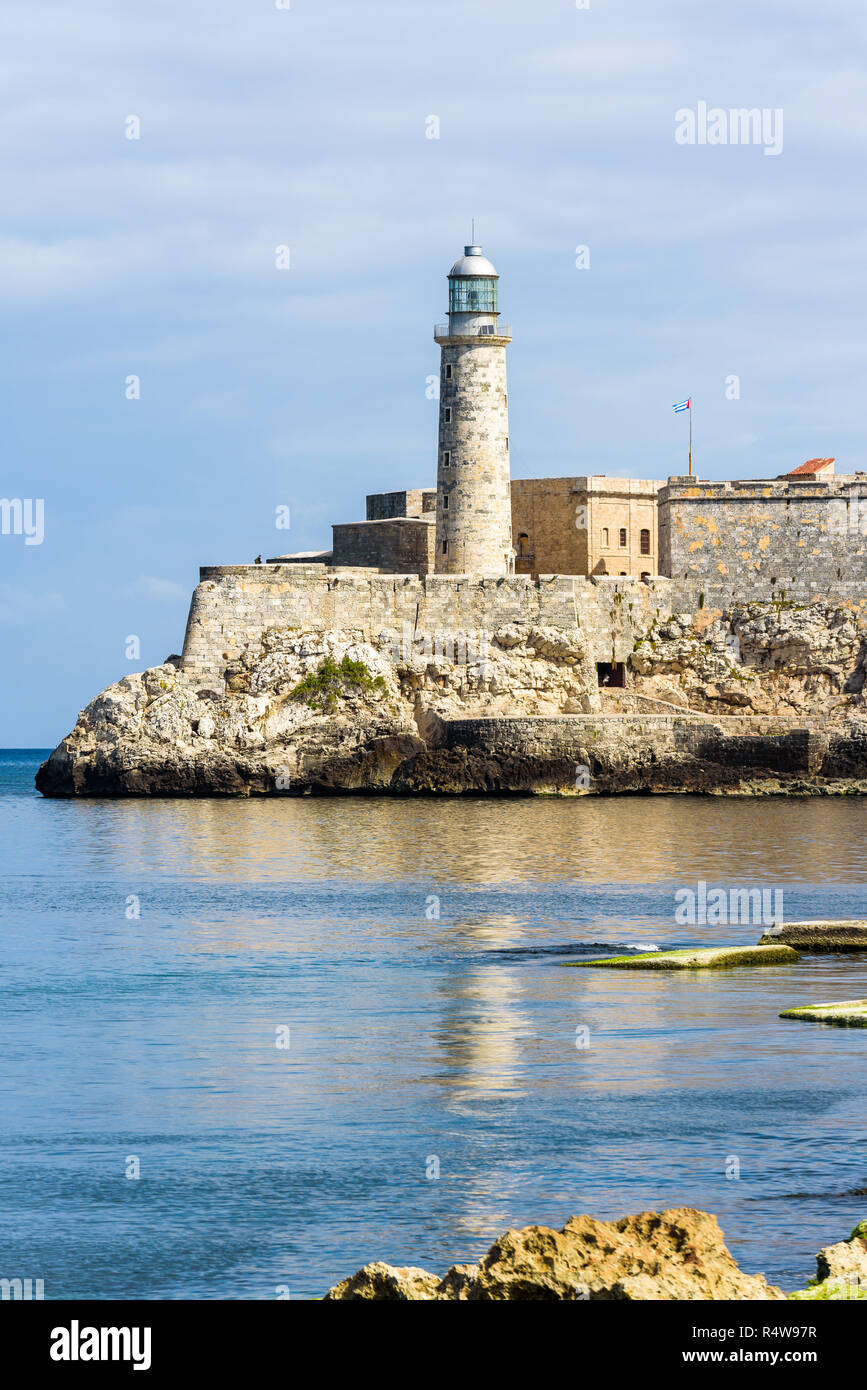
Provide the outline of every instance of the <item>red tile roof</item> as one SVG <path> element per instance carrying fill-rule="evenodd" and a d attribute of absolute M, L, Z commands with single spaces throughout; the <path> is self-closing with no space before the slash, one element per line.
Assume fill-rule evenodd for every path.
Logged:
<path fill-rule="evenodd" d="M 777 475 L 781 478 L 809 475 L 814 474 L 836 462 L 834 458 L 815 458 L 807 461 L 798 467 L 783 475 Z"/>

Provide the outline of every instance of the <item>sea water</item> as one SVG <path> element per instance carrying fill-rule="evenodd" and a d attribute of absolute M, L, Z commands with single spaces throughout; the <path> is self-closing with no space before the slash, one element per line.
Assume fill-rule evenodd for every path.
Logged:
<path fill-rule="evenodd" d="M 867 1213 L 867 1032 L 780 1020 L 788 1006 L 867 996 L 867 958 L 811 956 L 794 965 L 679 974 L 565 969 L 568 961 L 645 946 L 755 943 L 763 924 L 676 921 L 679 889 L 781 889 L 786 919 L 867 916 L 867 811 L 859 798 L 755 799 L 660 797 L 549 799 L 290 797 L 261 800 L 44 800 L 32 788 L 40 751 L 0 754 L 2 1136 L 0 1140 L 0 1277 L 44 1280 L 45 1298 L 309 1298 L 374 1258 L 438 1271 L 477 1258 L 506 1227 L 690 1205 L 716 1213 L 738 1263 L 788 1288 L 803 1287 L 820 1246 L 844 1238 Z"/>

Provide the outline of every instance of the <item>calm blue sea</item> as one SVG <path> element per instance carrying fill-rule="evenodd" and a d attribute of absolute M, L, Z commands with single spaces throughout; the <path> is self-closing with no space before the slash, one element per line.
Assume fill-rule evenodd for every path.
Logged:
<path fill-rule="evenodd" d="M 676 797 L 554 800 L 292 798 L 262 801 L 44 801 L 32 788 L 40 751 L 0 753 L 2 1135 L 0 1142 L 0 1277 L 44 1278 L 46 1298 L 260 1299 L 315 1296 L 374 1257 L 438 1270 L 477 1257 L 507 1225 L 556 1224 L 583 1210 L 604 1218 L 684 1203 L 715 1211 L 739 1262 L 793 1289 L 814 1272 L 814 1250 L 845 1235 L 867 1211 L 867 1033 L 780 1021 L 782 1007 L 867 995 L 866 958 L 809 958 L 793 966 L 682 976 L 563 969 L 563 962 L 605 946 L 757 941 L 760 926 L 682 927 L 674 921 L 675 891 L 698 884 L 783 888 L 786 917 L 867 916 L 867 809 L 861 799 L 757 800 Z"/>

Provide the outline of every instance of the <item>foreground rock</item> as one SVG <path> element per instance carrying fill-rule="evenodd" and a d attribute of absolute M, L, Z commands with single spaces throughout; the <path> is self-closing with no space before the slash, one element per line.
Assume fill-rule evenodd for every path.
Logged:
<path fill-rule="evenodd" d="M 784 943 L 800 951 L 813 953 L 867 951 L 867 920 L 851 920 L 829 921 L 815 920 L 771 926 L 760 939 L 760 944 Z"/>
<path fill-rule="evenodd" d="M 745 966 L 784 964 L 798 962 L 800 955 L 788 945 L 758 946 L 751 947 L 690 948 L 666 952 L 641 953 L 567 963 L 567 968 L 582 968 L 597 967 L 621 969 L 656 970 L 666 971 L 712 969 L 720 970 Z"/>
<path fill-rule="evenodd" d="M 843 1027 L 867 1027 L 867 999 L 854 1000 L 792 1008 L 781 1013 L 780 1018 L 821 1023 Z"/>
<path fill-rule="evenodd" d="M 393 635 L 271 627 L 226 662 L 207 685 L 180 658 L 124 678 L 95 698 L 37 775 L 37 787 L 47 796 L 160 795 L 289 795 L 318 792 L 606 794 L 624 792 L 687 792 L 742 795 L 867 793 L 867 707 L 863 691 L 865 644 L 851 614 L 822 605 L 791 611 L 770 603 L 716 617 L 684 614 L 639 641 L 627 675 L 642 712 L 617 712 L 618 692 L 601 691 L 584 633 L 511 622 L 486 635 L 485 648 L 437 652 L 421 634 L 394 649 Z M 741 646 L 726 644 L 734 631 Z"/>
<path fill-rule="evenodd" d="M 536 1225 L 504 1233 L 477 1264 L 453 1266 L 442 1279 L 417 1269 L 396 1269 L 381 1263 L 370 1264 L 329 1290 L 326 1300 L 384 1300 L 517 1301 L 542 1300 L 777 1300 L 785 1297 L 781 1290 L 768 1284 L 762 1275 L 749 1275 L 741 1271 L 727 1249 L 715 1216 L 683 1207 L 658 1213 L 646 1212 L 608 1224 L 583 1215 L 571 1218 L 561 1231 Z"/>
<path fill-rule="evenodd" d="M 867 1298 L 867 1221 L 861 1221 L 853 1230 L 848 1240 L 824 1248 L 817 1253 L 817 1276 L 808 1289 L 790 1294 L 791 1298 L 798 1300 L 811 1300 Z"/>

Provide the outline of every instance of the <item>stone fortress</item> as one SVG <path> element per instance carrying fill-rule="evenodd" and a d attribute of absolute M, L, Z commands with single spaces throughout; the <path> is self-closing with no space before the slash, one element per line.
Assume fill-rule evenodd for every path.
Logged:
<path fill-rule="evenodd" d="M 448 321 L 433 330 L 441 351 L 436 487 L 369 495 L 365 521 L 334 524 L 332 550 L 278 556 L 258 565 L 204 567 L 191 607 L 183 652 L 184 670 L 221 687 L 225 665 L 272 626 L 295 623 L 307 631 L 358 630 L 367 640 L 381 632 L 488 632 L 513 621 L 564 629 L 579 625 L 607 679 L 628 660 L 638 635 L 655 620 L 708 607 L 722 612 L 731 602 L 832 600 L 863 607 L 867 562 L 867 472 L 835 477 L 832 459 L 814 459 L 776 480 L 713 482 L 673 475 L 666 482 L 595 476 L 511 480 L 506 355 L 513 330 L 500 322 L 497 272 L 478 245 L 470 245 L 450 270 Z"/>
<path fill-rule="evenodd" d="M 680 792 L 807 795 L 867 793 L 867 474 L 834 475 L 834 459 L 813 459 L 778 479 L 718 482 L 676 475 L 663 482 L 593 476 L 511 479 L 506 356 L 512 330 L 500 323 L 497 271 L 473 244 L 451 268 L 448 321 L 434 329 L 441 356 L 436 486 L 368 496 L 366 520 L 335 525 L 332 550 L 274 557 L 265 563 L 204 567 L 192 599 L 182 654 L 144 672 L 129 674 L 94 698 L 36 776 L 45 795 L 260 795 L 375 791 L 395 794 Z"/>

